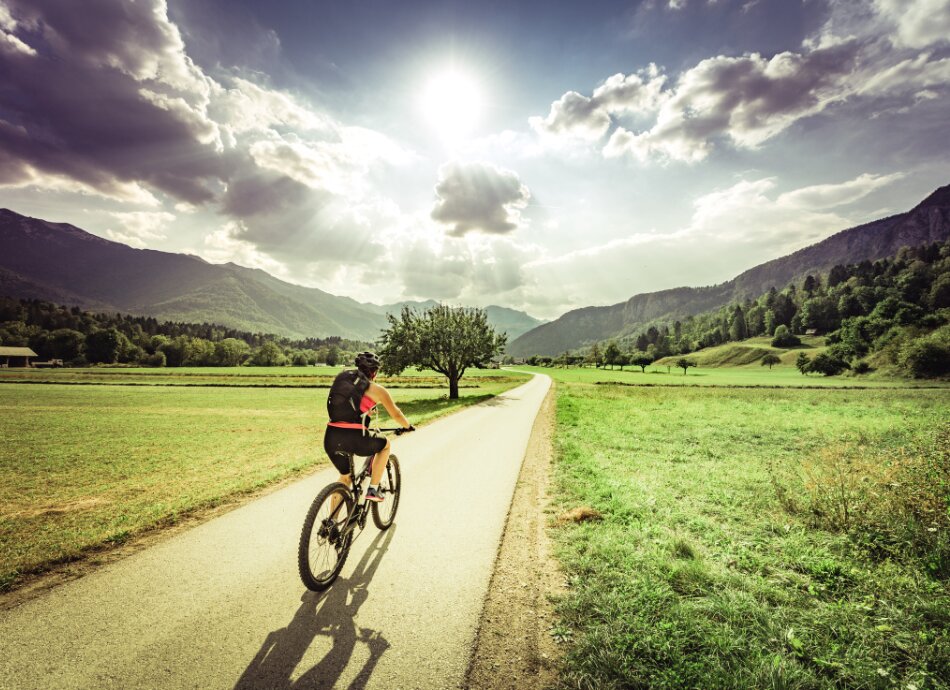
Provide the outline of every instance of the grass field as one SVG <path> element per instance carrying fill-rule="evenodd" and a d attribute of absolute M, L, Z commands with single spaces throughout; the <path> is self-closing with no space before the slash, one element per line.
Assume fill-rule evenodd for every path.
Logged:
<path fill-rule="evenodd" d="M 287 477 L 329 465 L 322 449 L 326 391 L 303 387 L 247 387 L 229 382 L 259 375 L 265 380 L 294 379 L 294 369 L 248 372 L 244 369 L 189 370 L 105 369 L 93 371 L 117 385 L 0 384 L 0 590 L 11 588 L 20 576 L 72 559 L 104 545 L 120 543 L 141 532 L 172 523 L 197 510 L 219 504 Z M 446 387 L 425 387 L 438 378 L 430 374 L 404 377 L 423 386 L 393 390 L 394 398 L 413 423 L 421 423 L 492 396 L 525 380 L 526 376 L 494 371 L 490 375 L 465 377 L 459 401 L 448 401 Z M 178 382 L 212 375 L 219 385 L 182 388 Z M 122 383 L 144 377 L 161 378 L 168 386 L 129 386 Z M 29 371 L 30 375 L 72 377 L 89 370 Z"/>
<path fill-rule="evenodd" d="M 561 683 L 564 688 L 946 688 L 950 682 L 950 518 L 950 463 L 946 422 L 950 417 L 950 397 L 945 390 L 872 390 L 729 387 L 771 383 L 778 372 L 718 370 L 707 379 L 723 387 L 672 388 L 592 385 L 599 380 L 667 378 L 663 376 L 580 370 L 544 370 L 558 380 L 555 480 L 558 514 L 580 507 L 597 510 L 603 519 L 559 525 L 553 532 L 569 590 L 557 603 L 561 621 L 550 632 L 567 646 Z M 836 386 L 850 383 L 845 379 L 806 379 L 795 371 L 794 381 Z M 669 379 L 699 380 L 693 370 Z"/>
<path fill-rule="evenodd" d="M 561 381 L 576 383 L 627 385 L 643 387 L 688 386 L 825 388 L 899 388 L 938 388 L 950 390 L 950 382 L 933 380 L 908 381 L 895 378 L 867 376 L 837 376 L 829 377 L 813 374 L 803 375 L 792 366 L 776 366 L 771 370 L 758 364 L 744 366 L 691 368 L 685 376 L 682 369 L 655 366 L 647 367 L 645 373 L 638 368 L 612 369 L 600 369 L 591 367 L 562 369 L 541 367 L 517 366 L 511 370 L 547 374 Z"/>

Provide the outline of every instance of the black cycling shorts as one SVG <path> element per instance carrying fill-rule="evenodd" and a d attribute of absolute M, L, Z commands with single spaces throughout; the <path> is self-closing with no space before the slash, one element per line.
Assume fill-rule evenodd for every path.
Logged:
<path fill-rule="evenodd" d="M 350 469 L 347 454 L 353 454 L 357 456 L 368 457 L 380 452 L 386 445 L 386 439 L 368 432 L 364 434 L 363 430 L 327 426 L 324 441 L 324 449 L 327 454 L 340 474 L 350 474 Z"/>

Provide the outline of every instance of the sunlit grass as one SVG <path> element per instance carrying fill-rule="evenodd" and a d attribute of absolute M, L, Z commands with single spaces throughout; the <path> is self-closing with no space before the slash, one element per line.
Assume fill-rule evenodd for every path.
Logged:
<path fill-rule="evenodd" d="M 0 589 L 11 586 L 19 574 L 32 572 L 57 562 L 73 559 L 90 549 L 122 541 L 145 530 L 174 522 L 197 509 L 213 506 L 291 476 L 329 466 L 321 444 L 326 421 L 326 389 L 276 388 L 89 385 L 7 385 L 0 386 Z M 479 386 L 460 389 L 461 400 L 449 401 L 445 388 L 393 389 L 393 397 L 413 423 L 421 423 L 483 400 L 525 381 L 525 376 L 497 375 L 478 379 Z M 110 376 L 136 375 L 132 370 L 110 370 Z"/>
<path fill-rule="evenodd" d="M 950 591 L 946 582 L 933 577 L 926 558 L 910 550 L 900 558 L 879 560 L 846 532 L 818 529 L 809 515 L 789 513 L 774 484 L 774 468 L 800 469 L 803 460 L 820 459 L 823 450 L 847 442 L 897 451 L 933 437 L 940 421 L 950 417 L 950 401 L 945 391 L 688 388 L 634 388 L 566 383 L 558 384 L 555 478 L 560 512 L 586 505 L 603 514 L 603 520 L 555 528 L 557 553 L 567 573 L 569 591 L 559 603 L 561 639 L 570 639 L 561 685 L 570 688 L 944 688 L 950 675 Z"/>

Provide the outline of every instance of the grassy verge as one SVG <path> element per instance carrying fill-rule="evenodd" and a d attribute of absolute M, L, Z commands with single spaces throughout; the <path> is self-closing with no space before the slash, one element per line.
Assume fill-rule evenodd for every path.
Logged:
<path fill-rule="evenodd" d="M 853 448 L 873 449 L 877 460 L 921 450 L 940 463 L 940 422 L 950 417 L 950 401 L 944 391 L 879 391 L 700 388 L 632 388 L 575 383 L 559 383 L 556 478 L 561 510 L 586 506 L 600 512 L 602 520 L 567 524 L 555 530 L 559 556 L 568 575 L 569 593 L 558 603 L 561 622 L 551 632 L 570 647 L 560 683 L 569 688 L 946 688 L 950 677 L 950 590 L 933 558 L 946 558 L 948 486 L 924 487 L 930 501 L 943 502 L 944 518 L 895 531 L 909 542 L 884 552 L 868 548 L 860 534 L 832 521 L 808 473 L 833 487 L 842 472 L 816 470 L 824 460 L 854 456 Z M 890 520 L 909 519 L 898 510 Z"/>
<path fill-rule="evenodd" d="M 197 510 L 212 507 L 285 478 L 329 465 L 321 446 L 325 421 L 325 392 L 303 388 L 187 387 L 40 384 L 0 386 L 0 591 L 11 588 L 20 577 L 81 556 L 88 551 L 125 541 L 136 534 L 172 523 Z M 406 388 L 393 391 L 395 400 L 414 423 L 422 423 L 485 399 L 521 383 L 527 377 L 512 375 L 481 378 L 478 386 L 460 390 L 461 400 L 449 401 L 443 388 Z"/>

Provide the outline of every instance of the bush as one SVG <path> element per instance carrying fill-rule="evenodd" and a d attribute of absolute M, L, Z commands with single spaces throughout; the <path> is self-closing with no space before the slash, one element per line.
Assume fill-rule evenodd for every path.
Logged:
<path fill-rule="evenodd" d="M 902 350 L 901 359 L 902 366 L 915 378 L 928 378 L 942 376 L 950 373 L 950 346 L 934 338 L 926 338 L 909 342 Z"/>
<path fill-rule="evenodd" d="M 782 347 L 784 348 L 797 346 L 801 344 L 800 339 L 789 331 L 788 327 L 784 325 L 781 325 L 776 328 L 771 344 L 774 347 Z"/>
<path fill-rule="evenodd" d="M 867 361 L 862 360 L 853 365 L 852 371 L 857 375 L 862 375 L 870 373 L 873 369 Z"/>
<path fill-rule="evenodd" d="M 165 353 L 161 351 L 158 351 L 153 354 L 148 356 L 145 360 L 145 364 L 149 366 L 156 367 L 166 367 L 166 358 Z"/>
<path fill-rule="evenodd" d="M 808 365 L 808 370 L 816 373 L 820 373 L 826 376 L 832 376 L 840 374 L 843 371 L 850 368 L 849 364 L 843 360 L 827 352 L 818 354 Z"/>

